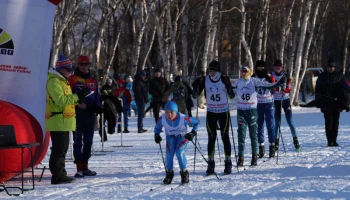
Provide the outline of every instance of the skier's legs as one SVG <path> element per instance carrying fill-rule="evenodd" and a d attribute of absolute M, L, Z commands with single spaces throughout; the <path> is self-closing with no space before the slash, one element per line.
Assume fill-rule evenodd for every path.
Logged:
<path fill-rule="evenodd" d="M 245 141 L 246 133 L 247 123 L 245 119 L 246 111 L 242 110 L 237 110 L 237 115 L 238 133 L 238 155 L 243 157 L 244 155 Z"/>
<path fill-rule="evenodd" d="M 258 142 L 260 143 L 264 143 L 264 114 L 266 106 L 266 103 L 258 103 L 257 106 L 258 120 L 257 118 L 258 130 Z"/>
<path fill-rule="evenodd" d="M 166 163 L 165 161 L 166 166 L 166 170 L 172 171 L 173 169 L 173 160 L 176 148 L 176 138 L 173 136 L 166 136 Z"/>
<path fill-rule="evenodd" d="M 285 99 L 287 100 L 283 100 L 282 105 L 282 106 L 284 110 L 286 119 L 291 131 L 291 133 L 293 137 L 297 137 L 296 130 L 292 117 L 292 111 L 290 101 L 290 99 Z"/>
<path fill-rule="evenodd" d="M 252 109 L 247 111 L 248 114 L 246 119 L 248 126 L 249 130 L 249 134 L 251 141 L 252 155 L 257 155 L 258 153 L 258 144 L 257 133 L 257 129 L 258 127 L 256 121 L 257 123 L 257 111 L 256 109 Z"/>
<path fill-rule="evenodd" d="M 229 115 L 229 111 L 222 113 L 218 113 L 218 119 L 220 127 L 222 141 L 224 145 L 224 149 L 225 159 L 231 159 L 231 145 L 229 135 Z"/>
<path fill-rule="evenodd" d="M 275 112 L 274 117 L 275 115 L 275 137 L 276 139 L 279 138 L 280 131 L 279 128 L 280 130 L 281 116 L 281 101 L 279 100 L 275 100 L 274 103 L 275 108 Z"/>
<path fill-rule="evenodd" d="M 338 131 L 339 124 L 340 112 L 336 111 L 335 113 L 334 111 L 333 118 L 333 123 L 332 132 L 332 136 L 333 142 L 336 142 L 337 141 Z"/>
<path fill-rule="evenodd" d="M 207 112 L 206 123 L 208 135 L 208 144 L 207 148 L 209 160 L 214 160 L 215 150 L 215 143 L 217 135 L 216 128 L 217 130 L 217 113 Z"/>
<path fill-rule="evenodd" d="M 274 109 L 273 102 L 269 102 L 271 103 L 266 103 L 265 110 L 265 120 L 268 133 L 269 142 L 270 144 L 275 142 L 275 124 L 274 113 Z M 259 117 L 258 115 L 258 119 L 259 121 Z M 258 111 L 259 113 L 259 110 Z M 259 142 L 260 144 L 260 141 Z"/>
<path fill-rule="evenodd" d="M 181 136 L 176 138 L 176 154 L 178 161 L 180 169 L 182 170 L 187 168 L 187 161 L 185 153 L 187 147 L 188 141 L 188 140 L 183 137 L 185 136 Z"/>

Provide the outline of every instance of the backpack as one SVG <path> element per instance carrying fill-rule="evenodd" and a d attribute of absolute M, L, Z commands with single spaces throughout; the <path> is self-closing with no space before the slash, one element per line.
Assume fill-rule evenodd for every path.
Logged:
<path fill-rule="evenodd" d="M 177 86 L 176 85 L 173 93 L 173 99 L 177 101 L 187 100 L 185 99 L 186 95 L 186 88 L 185 90 L 184 86 L 180 85 Z"/>

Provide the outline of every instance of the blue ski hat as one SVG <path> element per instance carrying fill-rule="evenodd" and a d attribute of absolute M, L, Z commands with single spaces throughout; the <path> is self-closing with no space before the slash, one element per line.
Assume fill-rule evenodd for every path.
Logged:
<path fill-rule="evenodd" d="M 165 111 L 169 110 L 173 111 L 177 113 L 178 111 L 178 106 L 175 102 L 171 101 L 169 101 L 165 104 L 164 109 Z"/>
<path fill-rule="evenodd" d="M 60 54 L 56 63 L 56 67 L 54 68 L 59 69 L 61 69 L 72 70 L 72 64 L 70 60 L 65 56 L 62 54 Z"/>

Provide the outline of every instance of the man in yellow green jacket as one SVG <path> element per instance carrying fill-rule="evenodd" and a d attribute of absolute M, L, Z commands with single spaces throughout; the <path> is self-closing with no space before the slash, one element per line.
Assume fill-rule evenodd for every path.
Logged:
<path fill-rule="evenodd" d="M 76 94 L 72 94 L 71 89 L 67 80 L 70 77 L 72 69 L 71 61 L 63 55 L 60 55 L 54 69 L 50 69 L 46 86 L 46 101 L 45 124 L 46 131 L 50 131 L 51 140 L 52 144 L 52 148 L 49 163 L 50 170 L 52 174 L 51 184 L 61 184 L 74 182 L 76 179 L 68 177 L 65 168 L 65 159 L 69 144 L 69 131 L 76 130 L 75 105 L 82 99 L 89 95 L 90 91 L 86 90 L 82 90 Z"/>

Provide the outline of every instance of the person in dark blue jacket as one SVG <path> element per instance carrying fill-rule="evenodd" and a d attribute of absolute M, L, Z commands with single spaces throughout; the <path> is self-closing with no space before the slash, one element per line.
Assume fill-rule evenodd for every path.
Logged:
<path fill-rule="evenodd" d="M 74 143 L 73 146 L 74 148 L 73 153 L 75 158 L 74 162 L 77 166 L 77 172 L 74 177 L 95 176 L 97 173 L 88 169 L 88 161 L 91 156 L 91 149 L 93 141 L 94 131 L 95 117 L 96 113 L 101 113 L 102 109 L 100 103 L 98 88 L 98 83 L 95 78 L 93 78 L 89 70 L 90 62 L 88 56 L 79 56 L 78 61 L 78 66 L 75 71 L 73 75 L 69 78 L 69 82 L 71 86 L 73 93 L 76 93 L 82 89 L 89 89 L 94 92 L 94 93 L 86 97 L 76 108 L 76 118 L 77 126 L 76 131 L 73 131 L 73 139 Z"/>

